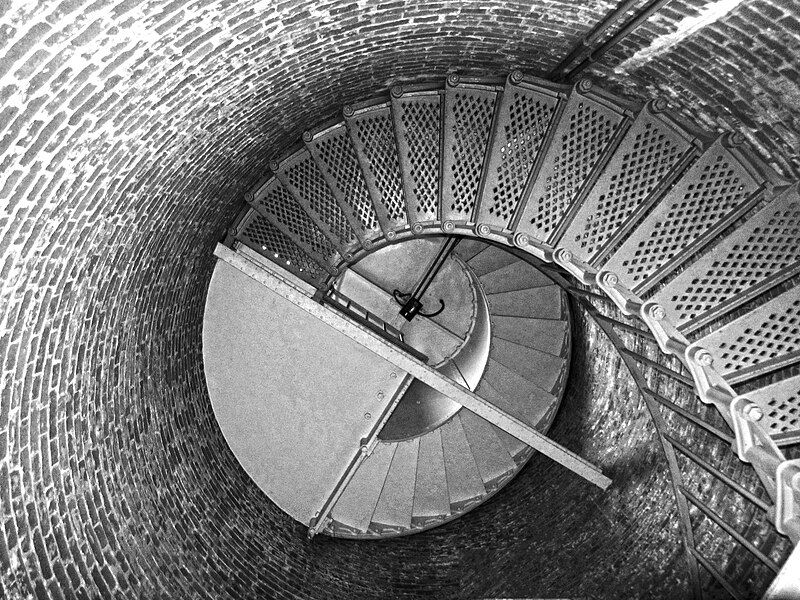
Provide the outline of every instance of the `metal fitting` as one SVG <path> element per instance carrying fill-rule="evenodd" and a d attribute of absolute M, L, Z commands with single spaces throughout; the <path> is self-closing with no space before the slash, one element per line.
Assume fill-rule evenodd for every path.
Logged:
<path fill-rule="evenodd" d="M 574 255 L 570 251 L 563 248 L 559 248 L 554 251 L 553 255 L 556 260 L 562 262 L 566 262 L 568 263 L 572 261 Z"/>
<path fill-rule="evenodd" d="M 754 403 L 750 403 L 742 409 L 742 414 L 747 421 L 756 422 L 760 421 L 763 418 L 764 414 L 761 408 Z"/>
<path fill-rule="evenodd" d="M 524 233 L 518 233 L 513 237 L 513 242 L 515 246 L 522 248 L 526 247 L 530 243 L 530 239 L 528 235 Z"/>
<path fill-rule="evenodd" d="M 698 349 L 696 355 L 696 359 L 699 364 L 704 367 L 711 367 L 713 364 L 713 357 L 709 351 L 705 349 Z"/>
<path fill-rule="evenodd" d="M 657 113 L 667 110 L 669 105 L 667 99 L 660 97 L 655 99 L 651 102 L 651 106 L 652 112 Z"/>
<path fill-rule="evenodd" d="M 482 223 L 477 225 L 476 229 L 476 233 L 480 236 L 485 237 L 491 234 L 491 228 L 486 223 Z"/>
<path fill-rule="evenodd" d="M 607 271 L 602 274 L 602 283 L 611 287 L 617 286 L 619 282 L 619 277 L 615 272 Z"/>
<path fill-rule="evenodd" d="M 420 223 L 414 223 L 411 228 L 413 234 L 418 235 L 419 235 L 423 232 L 424 228 Z"/>
<path fill-rule="evenodd" d="M 448 220 L 443 222 L 441 226 L 442 230 L 446 233 L 450 233 L 454 232 L 455 228 L 455 224 L 451 221 Z"/>

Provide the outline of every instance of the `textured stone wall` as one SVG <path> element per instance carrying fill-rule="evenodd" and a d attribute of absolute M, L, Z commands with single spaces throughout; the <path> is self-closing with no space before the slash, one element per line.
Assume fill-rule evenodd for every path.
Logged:
<path fill-rule="evenodd" d="M 629 596 L 670 597 L 671 585 L 683 586 L 673 521 L 639 493 L 643 486 L 666 490 L 663 470 L 640 405 L 589 406 L 595 369 L 616 364 L 607 356 L 578 370 L 571 401 L 580 419 L 565 414 L 556 429 L 562 439 L 601 462 L 618 436 L 628 436 L 615 451 L 629 457 L 618 463 L 631 485 L 602 497 L 542 459 L 536 461 L 488 507 L 430 534 L 375 546 L 322 539 L 311 541 L 252 486 L 226 447 L 212 416 L 203 381 L 200 335 L 204 291 L 211 273 L 211 248 L 238 209 L 243 191 L 261 176 L 270 154 L 297 138 L 303 128 L 397 80 L 425 79 L 457 69 L 477 74 L 504 73 L 515 67 L 544 75 L 611 6 L 612 1 L 348 2 L 72 0 L 35 2 L 0 0 L 0 512 L 0 581 L 8 598 L 338 597 L 459 595 L 461 590 L 492 594 Z M 784 57 L 796 44 L 798 6 L 783 2 L 764 28 L 762 3 L 748 2 L 724 20 L 734 29 L 701 38 L 713 48 L 702 67 L 702 84 L 667 54 L 630 72 L 613 75 L 613 54 L 603 71 L 621 82 L 632 75 L 637 83 L 622 89 L 637 97 L 658 89 L 705 116 L 723 107 L 723 120 L 767 129 L 758 139 L 779 164 L 791 165 L 797 146 L 796 63 Z M 734 30 L 758 37 L 762 50 L 754 53 Z M 731 83 L 729 63 L 748 76 Z M 557 569 L 552 566 L 574 563 L 586 568 Z M 762 62 L 783 54 L 786 64 Z"/>
<path fill-rule="evenodd" d="M 704 129 L 715 131 L 741 131 L 758 152 L 780 172 L 795 179 L 800 175 L 800 62 L 797 54 L 800 47 L 800 4 L 795 0 L 746 0 L 735 2 L 673 0 L 585 73 L 600 80 L 613 81 L 621 93 L 631 95 L 663 96 Z M 712 3 L 722 7 L 721 13 L 700 29 L 693 30 L 692 25 Z"/>

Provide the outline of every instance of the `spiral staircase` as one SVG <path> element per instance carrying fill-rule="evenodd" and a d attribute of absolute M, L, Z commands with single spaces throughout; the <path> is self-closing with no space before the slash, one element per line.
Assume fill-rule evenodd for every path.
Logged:
<path fill-rule="evenodd" d="M 293 467 L 259 476 L 233 447 L 245 469 L 282 508 L 310 527 L 311 533 L 365 539 L 411 534 L 440 525 L 480 505 L 512 478 L 537 449 L 605 488 L 601 476 L 545 439 L 569 375 L 569 302 L 592 317 L 618 351 L 645 400 L 668 463 L 680 520 L 689 577 L 699 597 L 710 581 L 731 598 L 748 598 L 763 594 L 800 593 L 793 547 L 800 539 L 800 325 L 800 193 L 748 150 L 740 134 L 712 135 L 692 127 L 659 99 L 641 105 L 618 98 L 585 80 L 569 87 L 514 72 L 503 80 L 450 76 L 442 83 L 394 86 L 388 94 L 343 108 L 344 118 L 307 130 L 301 143 L 270 163 L 271 175 L 257 186 L 216 252 L 220 259 L 210 287 L 204 334 L 206 368 L 212 400 L 225 435 L 239 389 L 219 374 L 238 359 L 219 343 L 240 316 L 225 300 L 236 289 L 241 302 L 262 303 L 254 286 L 268 289 L 273 316 L 302 307 L 290 320 L 325 343 L 331 329 L 342 334 L 342 354 L 350 344 L 369 349 L 343 385 L 315 382 L 323 412 L 348 388 L 354 415 L 370 409 L 357 390 L 381 390 L 378 417 L 348 430 L 351 444 L 334 448 L 312 431 L 307 435 L 321 461 L 341 451 L 347 459 L 330 463 L 321 498 L 299 508 L 294 497 L 311 498 Z M 441 297 L 445 309 L 438 315 L 401 319 L 396 314 L 408 292 L 454 238 L 424 301 L 426 311 Z M 753 468 L 732 472 L 721 466 L 730 456 Z M 289 451 L 251 463 L 289 460 Z M 264 363 L 247 363 L 252 371 L 265 371 Z"/>

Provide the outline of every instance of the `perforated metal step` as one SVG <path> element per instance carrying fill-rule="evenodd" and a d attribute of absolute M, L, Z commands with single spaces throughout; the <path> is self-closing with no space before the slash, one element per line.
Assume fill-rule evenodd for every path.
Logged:
<path fill-rule="evenodd" d="M 658 200 L 659 196 L 681 172 L 681 168 L 696 152 L 693 136 L 686 133 L 664 113 L 661 104 L 650 104 L 641 110 L 601 175 L 583 202 L 558 243 L 585 260 L 591 260 L 634 214 Z"/>
<path fill-rule="evenodd" d="M 392 91 L 392 112 L 397 140 L 398 156 L 407 205 L 407 217 L 410 224 L 436 221 L 438 217 L 441 158 L 442 117 L 444 92 L 441 86 L 396 86 Z"/>
<path fill-rule="evenodd" d="M 681 253 L 691 249 L 692 244 L 705 242 L 727 224 L 745 212 L 760 196 L 761 187 L 765 182 L 765 175 L 754 168 L 754 161 L 736 149 L 736 142 L 718 138 L 687 171 L 665 197 L 605 263 L 604 267 L 617 273 L 623 283 L 632 289 L 651 290 L 663 273 L 679 266 Z"/>
<path fill-rule="evenodd" d="M 402 185 L 393 119 L 389 102 L 369 102 L 363 104 L 346 107 L 344 112 L 348 131 L 383 232 L 387 237 L 392 238 L 398 230 L 408 225 L 406 203 Z"/>
<path fill-rule="evenodd" d="M 489 145 L 496 104 L 502 90 L 502 81 L 490 82 L 462 78 L 452 75 L 447 80 L 443 131 L 442 182 L 440 198 L 440 213 L 442 221 L 471 222 L 484 170 L 484 161 Z"/>
<path fill-rule="evenodd" d="M 503 229 L 508 228 L 518 206 L 528 181 L 532 175 L 538 154 L 544 143 L 552 122 L 557 119 L 560 98 L 565 99 L 564 88 L 545 81 L 523 76 L 519 71 L 508 76 L 494 119 L 494 130 L 482 183 L 481 194 L 475 218 L 476 222 Z"/>

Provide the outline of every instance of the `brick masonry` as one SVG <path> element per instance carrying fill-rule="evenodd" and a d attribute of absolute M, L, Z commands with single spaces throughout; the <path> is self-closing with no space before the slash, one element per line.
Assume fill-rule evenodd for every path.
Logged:
<path fill-rule="evenodd" d="M 587 339 L 567 403 L 579 418 L 564 414 L 555 429 L 559 439 L 602 463 L 616 458 L 626 484 L 603 497 L 543 460 L 535 460 L 494 502 L 463 519 L 422 536 L 374 545 L 323 539 L 307 542 L 302 527 L 290 521 L 251 484 L 227 449 L 213 419 L 203 380 L 200 327 L 204 293 L 212 269 L 211 249 L 240 206 L 242 193 L 261 176 L 270 155 L 298 137 L 303 128 L 396 81 L 441 77 L 450 70 L 489 75 L 517 68 L 545 75 L 611 6 L 611 1 L 455 2 L 126 0 L 0 1 L 0 458 L 0 584 L 8 598 L 176 598 L 471 597 L 482 594 L 671 597 L 686 584 L 664 471 L 642 407 L 634 401 L 602 407 L 588 401 L 601 386 L 618 385 L 621 397 L 631 397 L 623 377 L 613 385 L 596 374 L 620 369 L 615 357 L 593 350 L 603 343 Z M 705 125 L 741 125 L 765 157 L 784 169 L 798 171 L 797 3 L 757 0 L 746 4 L 676 49 L 629 73 L 614 67 L 695 8 L 679 3 L 608 56 L 594 72 L 634 98 L 662 92 Z"/>

